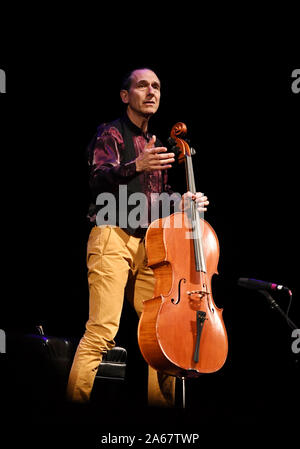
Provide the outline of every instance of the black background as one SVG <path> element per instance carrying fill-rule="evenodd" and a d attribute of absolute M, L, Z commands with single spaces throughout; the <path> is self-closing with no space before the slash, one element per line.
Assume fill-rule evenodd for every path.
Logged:
<path fill-rule="evenodd" d="M 291 92 L 292 71 L 299 67 L 292 36 L 283 41 L 281 32 L 270 34 L 265 22 L 260 23 L 259 33 L 254 23 L 243 30 L 243 20 L 230 32 L 227 26 L 204 33 L 192 10 L 181 18 L 185 26 L 180 28 L 176 14 L 168 23 L 145 14 L 142 20 L 134 20 L 130 14 L 115 20 L 107 13 L 88 19 L 85 15 L 73 24 L 71 15 L 57 16 L 52 20 L 42 14 L 32 27 L 23 23 L 24 33 L 17 25 L 6 32 L 0 67 L 7 72 L 7 94 L 1 95 L 2 215 L 3 293 L 0 327 L 8 332 L 28 332 L 40 321 L 49 334 L 60 336 L 81 336 L 88 313 L 88 295 L 86 279 L 85 252 L 88 229 L 86 218 L 89 196 L 85 150 L 99 123 L 117 118 L 123 111 L 119 95 L 120 81 L 125 72 L 136 67 L 149 66 L 159 75 L 162 85 L 161 107 L 151 122 L 151 130 L 165 142 L 174 123 L 181 120 L 187 124 L 190 142 L 198 150 L 194 160 L 197 187 L 209 197 L 210 205 L 205 217 L 214 228 L 220 241 L 219 275 L 213 279 L 214 298 L 217 305 L 224 308 L 224 319 L 229 338 L 229 356 L 221 371 L 188 383 L 188 404 L 200 419 L 209 415 L 218 422 L 228 418 L 232 426 L 241 415 L 263 426 L 265 418 L 294 417 L 299 394 L 297 360 L 291 349 L 291 330 L 280 315 L 270 309 L 264 297 L 257 292 L 237 287 L 238 277 L 251 277 L 286 285 L 294 292 L 289 316 L 300 327 L 297 273 L 298 190 L 299 106 L 300 96 Z M 136 373 L 136 366 L 143 368 L 136 342 L 136 316 L 125 304 L 122 324 L 116 341 L 129 347 L 129 376 L 143 389 L 145 384 Z M 173 189 L 184 192 L 184 173 L 180 166 L 169 171 Z M 284 311 L 288 307 L 288 296 L 281 293 L 273 295 Z M 200 431 L 194 423 L 193 432 Z"/>

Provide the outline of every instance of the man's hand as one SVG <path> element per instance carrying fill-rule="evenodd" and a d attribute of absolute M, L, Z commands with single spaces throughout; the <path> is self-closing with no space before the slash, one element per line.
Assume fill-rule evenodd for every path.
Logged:
<path fill-rule="evenodd" d="M 209 203 L 208 199 L 207 198 L 204 194 L 200 192 L 196 192 L 196 195 L 191 192 L 186 192 L 182 197 L 180 204 L 179 202 L 179 207 L 180 207 L 182 211 L 187 210 L 190 208 L 191 201 L 195 201 L 196 203 L 197 209 L 199 212 L 203 212 L 207 211 L 207 207 L 206 207 Z"/>
<path fill-rule="evenodd" d="M 136 160 L 136 172 L 146 171 L 161 170 L 167 169 L 172 167 L 171 163 L 174 162 L 174 153 L 167 153 L 167 147 L 155 147 L 156 136 L 153 135 L 149 142 L 146 145 L 143 153 L 138 156 Z"/>

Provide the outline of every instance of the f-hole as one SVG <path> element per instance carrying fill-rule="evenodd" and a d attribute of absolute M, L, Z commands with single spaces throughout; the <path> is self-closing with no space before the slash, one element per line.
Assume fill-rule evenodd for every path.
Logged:
<path fill-rule="evenodd" d="M 178 295 L 176 300 L 173 298 L 172 297 L 171 302 L 175 305 L 176 305 L 180 302 L 181 296 L 180 298 L 181 294 L 181 290 L 180 289 L 182 280 L 185 284 L 186 283 L 186 279 L 185 278 L 181 278 L 178 283 Z"/>

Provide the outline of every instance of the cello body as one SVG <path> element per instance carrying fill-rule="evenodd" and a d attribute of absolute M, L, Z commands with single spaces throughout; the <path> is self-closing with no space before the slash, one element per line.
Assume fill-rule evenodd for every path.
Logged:
<path fill-rule="evenodd" d="M 215 306 L 211 291 L 211 278 L 216 273 L 219 256 L 219 244 L 218 239 L 213 229 L 205 220 L 201 220 L 201 225 L 206 259 L 207 271 L 205 278 L 205 294 L 194 293 L 202 290 L 203 275 L 195 270 L 195 261 L 193 257 L 193 241 L 188 237 L 191 229 L 187 226 L 180 226 L 181 222 L 187 224 L 188 220 L 183 213 L 178 212 L 166 217 L 152 222 L 146 233 L 146 247 L 148 259 L 148 265 L 153 269 L 156 282 L 155 286 L 154 297 L 144 302 L 144 309 L 138 325 L 138 339 L 141 352 L 148 364 L 158 371 L 179 377 L 196 377 L 201 374 L 214 372 L 220 369 L 226 361 L 228 349 L 228 343 L 226 330 L 222 317 L 222 310 Z M 198 311 L 205 312 L 205 320 L 201 334 L 199 349 L 199 361 L 194 360 L 197 337 L 197 315 Z"/>

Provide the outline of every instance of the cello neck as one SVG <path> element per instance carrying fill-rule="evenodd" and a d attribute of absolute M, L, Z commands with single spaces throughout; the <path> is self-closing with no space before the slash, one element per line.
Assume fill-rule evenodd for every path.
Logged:
<path fill-rule="evenodd" d="M 206 273 L 206 266 L 203 248 L 202 237 L 199 212 L 197 210 L 195 201 L 191 201 L 191 220 L 193 236 L 193 240 L 195 260 L 196 271 Z M 192 159 L 191 155 L 185 154 L 185 164 L 186 174 L 187 190 L 195 194 L 196 194 L 196 188 L 194 174 Z"/>

